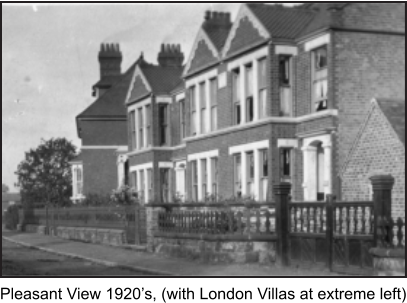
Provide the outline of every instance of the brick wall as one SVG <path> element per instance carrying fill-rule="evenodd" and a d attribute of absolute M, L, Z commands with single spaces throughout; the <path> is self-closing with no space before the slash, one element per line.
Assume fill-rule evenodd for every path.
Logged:
<path fill-rule="evenodd" d="M 117 160 L 116 154 L 114 149 L 107 150 L 82 150 L 83 166 L 83 173 L 84 195 L 95 194 L 105 195 L 110 194 L 112 190 L 117 188 L 118 183 Z"/>
<path fill-rule="evenodd" d="M 370 30 L 391 31 L 398 31 L 405 32 L 405 3 L 395 3 L 388 2 L 384 3 L 353 3 L 344 9 L 342 17 L 342 24 L 344 27 Z"/>
<path fill-rule="evenodd" d="M 303 45 L 299 45 L 299 52 L 296 61 L 294 73 L 296 81 L 294 88 L 294 102 L 293 107 L 295 116 L 302 116 L 310 113 L 311 111 L 311 55 L 309 52 L 305 52 Z"/>
<path fill-rule="evenodd" d="M 370 200 L 371 197 L 369 193 L 370 177 L 376 175 L 389 174 L 393 176 L 396 180 L 392 195 L 392 216 L 405 218 L 405 148 L 396 135 L 386 119 L 377 108 L 373 112 L 350 157 L 345 170 L 342 176 L 342 191 L 343 199 L 347 201 Z"/>
<path fill-rule="evenodd" d="M 370 102 L 374 97 L 397 98 L 404 98 L 405 94 L 405 36 L 370 34 L 343 32 L 334 33 L 335 48 L 335 97 L 339 112 L 339 133 L 337 155 L 341 166 L 356 136 L 365 115 L 368 111 Z"/>
<path fill-rule="evenodd" d="M 128 146 L 128 140 L 127 136 L 128 132 L 127 127 L 127 120 L 119 121 L 101 121 L 80 121 L 80 125 L 82 138 L 82 145 L 87 146 L 107 146 L 111 145 L 116 146 Z"/>

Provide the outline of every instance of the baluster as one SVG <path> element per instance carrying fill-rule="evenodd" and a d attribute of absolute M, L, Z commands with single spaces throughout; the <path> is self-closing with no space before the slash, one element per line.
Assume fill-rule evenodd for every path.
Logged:
<path fill-rule="evenodd" d="M 313 212 L 312 210 L 313 216 L 312 214 L 313 218 L 313 233 L 318 233 L 317 222 L 317 207 L 314 207 L 312 208 Z"/>
<path fill-rule="evenodd" d="M 294 232 L 297 232 L 298 230 L 298 209 L 296 205 L 293 209 L 294 209 Z"/>
<path fill-rule="evenodd" d="M 303 219 L 304 212 L 304 208 L 302 207 L 300 207 L 300 232 L 303 232 L 304 222 L 304 217 Z"/>
<path fill-rule="evenodd" d="M 361 226 L 362 224 L 361 228 L 361 232 L 363 235 L 366 234 L 366 207 L 362 207 L 362 211 Z"/>
<path fill-rule="evenodd" d="M 251 234 L 251 214 L 249 209 L 247 207 L 245 210 L 246 214 L 245 212 L 246 220 L 246 232 L 247 234 Z"/>
<path fill-rule="evenodd" d="M 310 211 L 310 207 L 307 207 L 306 214 L 307 212 L 307 233 L 310 233 L 311 232 L 310 227 L 311 229 L 311 224 Z"/>
<path fill-rule="evenodd" d="M 268 233 L 272 233 L 271 228 L 271 224 L 270 220 L 271 216 L 269 209 L 267 209 L 265 214 L 266 218 L 265 226 L 266 230 L 265 232 Z M 290 224 L 291 224 L 290 220 L 289 223 Z M 289 229 L 290 231 L 290 226 Z"/>
<path fill-rule="evenodd" d="M 260 210 L 258 210 L 260 209 L 256 210 L 256 233 L 258 234 L 260 233 L 261 221 Z"/>
<path fill-rule="evenodd" d="M 236 215 L 237 219 L 236 217 L 237 221 L 237 232 L 238 234 L 242 234 L 242 214 L 239 210 Z"/>
<path fill-rule="evenodd" d="M 394 243 L 394 235 L 395 237 L 394 231 L 395 223 L 392 217 L 390 217 L 389 220 L 388 233 L 388 237 L 387 239 L 389 247 L 393 247 Z"/>
<path fill-rule="evenodd" d="M 349 235 L 350 233 L 350 208 L 348 207 L 344 208 L 346 209 L 346 233 L 344 234 Z"/>

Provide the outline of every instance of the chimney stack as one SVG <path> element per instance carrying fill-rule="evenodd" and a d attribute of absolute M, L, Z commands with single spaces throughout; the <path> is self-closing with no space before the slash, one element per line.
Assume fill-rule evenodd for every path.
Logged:
<path fill-rule="evenodd" d="M 208 11 L 206 11 L 205 16 L 205 20 L 203 26 L 204 29 L 229 29 L 232 25 L 231 18 L 231 14 L 226 12 Z"/>
<path fill-rule="evenodd" d="M 181 50 L 181 46 L 180 44 L 174 45 L 176 44 L 162 44 L 161 46 L 161 50 L 158 56 L 158 61 L 160 66 L 165 67 L 172 67 L 177 68 L 182 67 L 182 66 L 184 59 L 184 55 Z"/>
<path fill-rule="evenodd" d="M 119 44 L 114 44 L 104 43 L 106 44 L 101 44 L 101 48 L 99 53 L 99 57 L 100 69 L 101 79 L 107 76 L 117 76 L 121 75 L 121 71 L 122 55 Z"/>

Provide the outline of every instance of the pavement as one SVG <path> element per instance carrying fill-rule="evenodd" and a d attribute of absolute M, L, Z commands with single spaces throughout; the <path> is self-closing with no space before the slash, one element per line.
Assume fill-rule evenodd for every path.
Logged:
<path fill-rule="evenodd" d="M 32 248 L 66 257 L 77 258 L 108 267 L 115 267 L 126 268 L 144 274 L 162 276 L 321 276 L 334 275 L 327 270 L 315 269 L 287 268 L 283 268 L 258 264 L 210 264 L 182 259 L 170 258 L 137 250 L 132 249 L 128 247 L 116 247 L 70 241 L 54 237 L 30 233 L 20 233 L 3 231 L 2 236 L 3 240 L 26 247 Z"/>

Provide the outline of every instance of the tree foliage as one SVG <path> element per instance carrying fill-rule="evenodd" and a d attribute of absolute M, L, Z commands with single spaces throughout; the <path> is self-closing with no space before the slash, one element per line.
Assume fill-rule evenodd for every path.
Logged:
<path fill-rule="evenodd" d="M 41 204 L 64 205 L 69 204 L 72 191 L 72 176 L 69 162 L 76 156 L 76 147 L 64 138 L 46 140 L 42 140 L 40 145 L 35 149 L 31 149 L 25 156 L 25 160 L 19 164 L 16 174 L 18 177 L 18 185 L 21 191 L 22 200 L 24 204 Z"/>
<path fill-rule="evenodd" d="M 9 188 L 6 184 L 2 184 L 2 193 L 8 193 L 9 192 Z"/>

